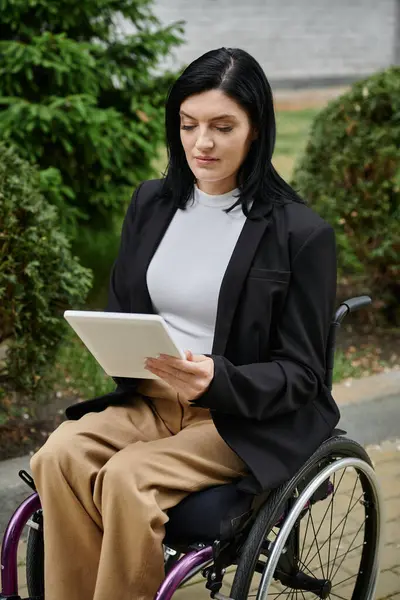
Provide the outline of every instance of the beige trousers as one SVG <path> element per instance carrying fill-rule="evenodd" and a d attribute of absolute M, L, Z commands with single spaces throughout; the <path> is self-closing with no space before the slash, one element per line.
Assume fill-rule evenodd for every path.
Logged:
<path fill-rule="evenodd" d="M 168 517 L 166 511 L 177 504 L 189 494 L 215 484 L 224 484 L 245 473 L 244 464 L 218 434 L 208 410 L 181 405 L 172 389 L 166 384 L 146 379 L 132 402 L 123 406 L 111 406 L 99 413 L 88 413 L 77 421 L 67 421 L 60 425 L 31 460 L 31 467 L 43 507 L 45 555 L 45 586 L 46 600 L 152 600 L 164 577 L 162 542 Z"/>

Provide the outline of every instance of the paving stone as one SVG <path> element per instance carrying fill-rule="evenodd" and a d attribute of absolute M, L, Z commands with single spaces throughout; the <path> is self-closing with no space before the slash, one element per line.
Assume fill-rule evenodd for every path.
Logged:
<path fill-rule="evenodd" d="M 390 526 L 391 522 L 396 521 L 400 519 L 400 497 L 396 497 L 388 500 L 385 502 L 384 507 L 386 523 Z"/>
<path fill-rule="evenodd" d="M 385 524 L 385 544 L 400 544 L 400 519 L 398 519 Z"/>
<path fill-rule="evenodd" d="M 393 481 L 395 490 L 400 494 L 400 490 L 397 486 L 400 482 L 400 452 L 398 460 L 393 460 L 381 463 L 377 464 L 376 470 L 377 476 L 379 481 L 383 480 L 388 477 Z"/>
<path fill-rule="evenodd" d="M 391 570 L 397 567 L 400 563 L 400 541 L 396 542 L 398 543 L 388 545 L 390 544 L 385 545 L 383 549 L 380 567 L 381 571 L 385 571 L 391 569 Z M 399 592 L 400 590 L 400 584 L 399 586 Z"/>
<path fill-rule="evenodd" d="M 400 581 L 398 575 L 390 571 L 387 571 L 380 574 L 377 590 L 377 600 L 382 600 L 387 598 L 399 592 L 400 586 Z"/>

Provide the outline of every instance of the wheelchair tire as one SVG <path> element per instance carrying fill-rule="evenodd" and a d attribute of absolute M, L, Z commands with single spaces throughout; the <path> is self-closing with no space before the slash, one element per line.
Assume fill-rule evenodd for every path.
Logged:
<path fill-rule="evenodd" d="M 44 547 L 43 536 L 42 511 L 38 510 L 30 519 L 37 528 L 28 524 L 29 528 L 27 543 L 26 560 L 26 578 L 29 597 L 39 600 L 44 599 Z"/>
<path fill-rule="evenodd" d="M 254 523 L 238 557 L 238 565 L 231 590 L 230 596 L 236 600 L 247 600 L 254 573 L 261 573 L 263 567 L 260 563 L 260 556 L 265 556 L 265 540 L 277 524 L 291 499 L 296 496 L 296 490 L 304 490 L 306 486 L 316 475 L 316 467 L 321 471 L 325 466 L 339 459 L 348 458 L 359 459 L 371 467 L 371 461 L 364 448 L 354 441 L 343 437 L 334 437 L 329 439 L 318 449 L 293 478 L 272 492 L 256 516 Z M 379 535 L 380 517 L 379 502 L 371 501 L 369 511 L 365 521 L 364 542 L 362 550 L 361 567 L 358 572 L 355 590 L 352 592 L 351 600 L 361 600 L 372 597 L 367 592 L 370 588 L 377 557 L 379 553 Z M 299 591 L 294 590 L 292 596 L 290 591 L 282 594 L 289 598 L 297 598 Z M 251 597 L 255 599 L 254 587 L 251 587 Z M 369 481 L 366 477 L 363 485 L 368 488 Z M 372 497 L 371 490 L 367 489 L 367 494 Z M 281 596 L 273 593 L 272 597 Z"/>

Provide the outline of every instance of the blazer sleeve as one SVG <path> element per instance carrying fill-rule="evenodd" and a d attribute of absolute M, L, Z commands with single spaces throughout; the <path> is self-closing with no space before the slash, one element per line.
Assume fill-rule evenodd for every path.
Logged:
<path fill-rule="evenodd" d="M 111 271 L 107 305 L 105 310 L 108 312 L 130 312 L 130 301 L 129 303 L 130 291 L 127 285 L 127 278 L 126 269 L 129 264 L 129 250 L 131 237 L 133 234 L 133 225 L 135 217 L 136 207 L 138 195 L 143 184 L 142 182 L 133 194 L 131 201 L 123 221 L 119 250 L 118 254 Z M 117 391 L 134 391 L 141 380 L 133 378 L 112 377 L 117 385 Z"/>
<path fill-rule="evenodd" d="M 312 232 L 301 246 L 292 262 L 292 275 L 284 307 L 280 315 L 276 333 L 271 343 L 270 361 L 239 366 L 235 366 L 223 356 L 211 355 L 215 366 L 214 377 L 209 388 L 193 405 L 209 408 L 218 412 L 259 420 L 263 420 L 294 411 L 306 403 L 312 402 L 319 394 L 324 383 L 326 347 L 330 324 L 333 316 L 336 292 L 336 254 L 335 235 L 332 227 L 325 223 Z"/>

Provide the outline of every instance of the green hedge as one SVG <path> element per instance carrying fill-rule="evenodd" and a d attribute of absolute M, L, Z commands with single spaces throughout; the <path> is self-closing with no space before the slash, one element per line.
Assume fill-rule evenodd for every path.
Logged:
<path fill-rule="evenodd" d="M 82 305 L 91 286 L 91 272 L 83 268 L 71 253 L 68 240 L 60 230 L 57 210 L 46 202 L 40 192 L 39 173 L 18 155 L 14 148 L 0 144 L 0 357 L 0 395 L 3 411 L 9 410 L 10 398 L 14 392 L 21 394 L 27 399 L 37 397 L 43 389 L 44 377 L 54 363 L 56 353 L 65 332 L 65 327 L 62 315 L 64 309 Z"/>
<path fill-rule="evenodd" d="M 335 227 L 338 242 L 340 274 L 358 283 L 358 289 L 371 294 L 386 320 L 393 324 L 399 324 L 400 270 L 400 67 L 393 67 L 356 83 L 347 93 L 329 103 L 314 120 L 307 146 L 295 169 L 292 183 L 318 212 Z"/>

